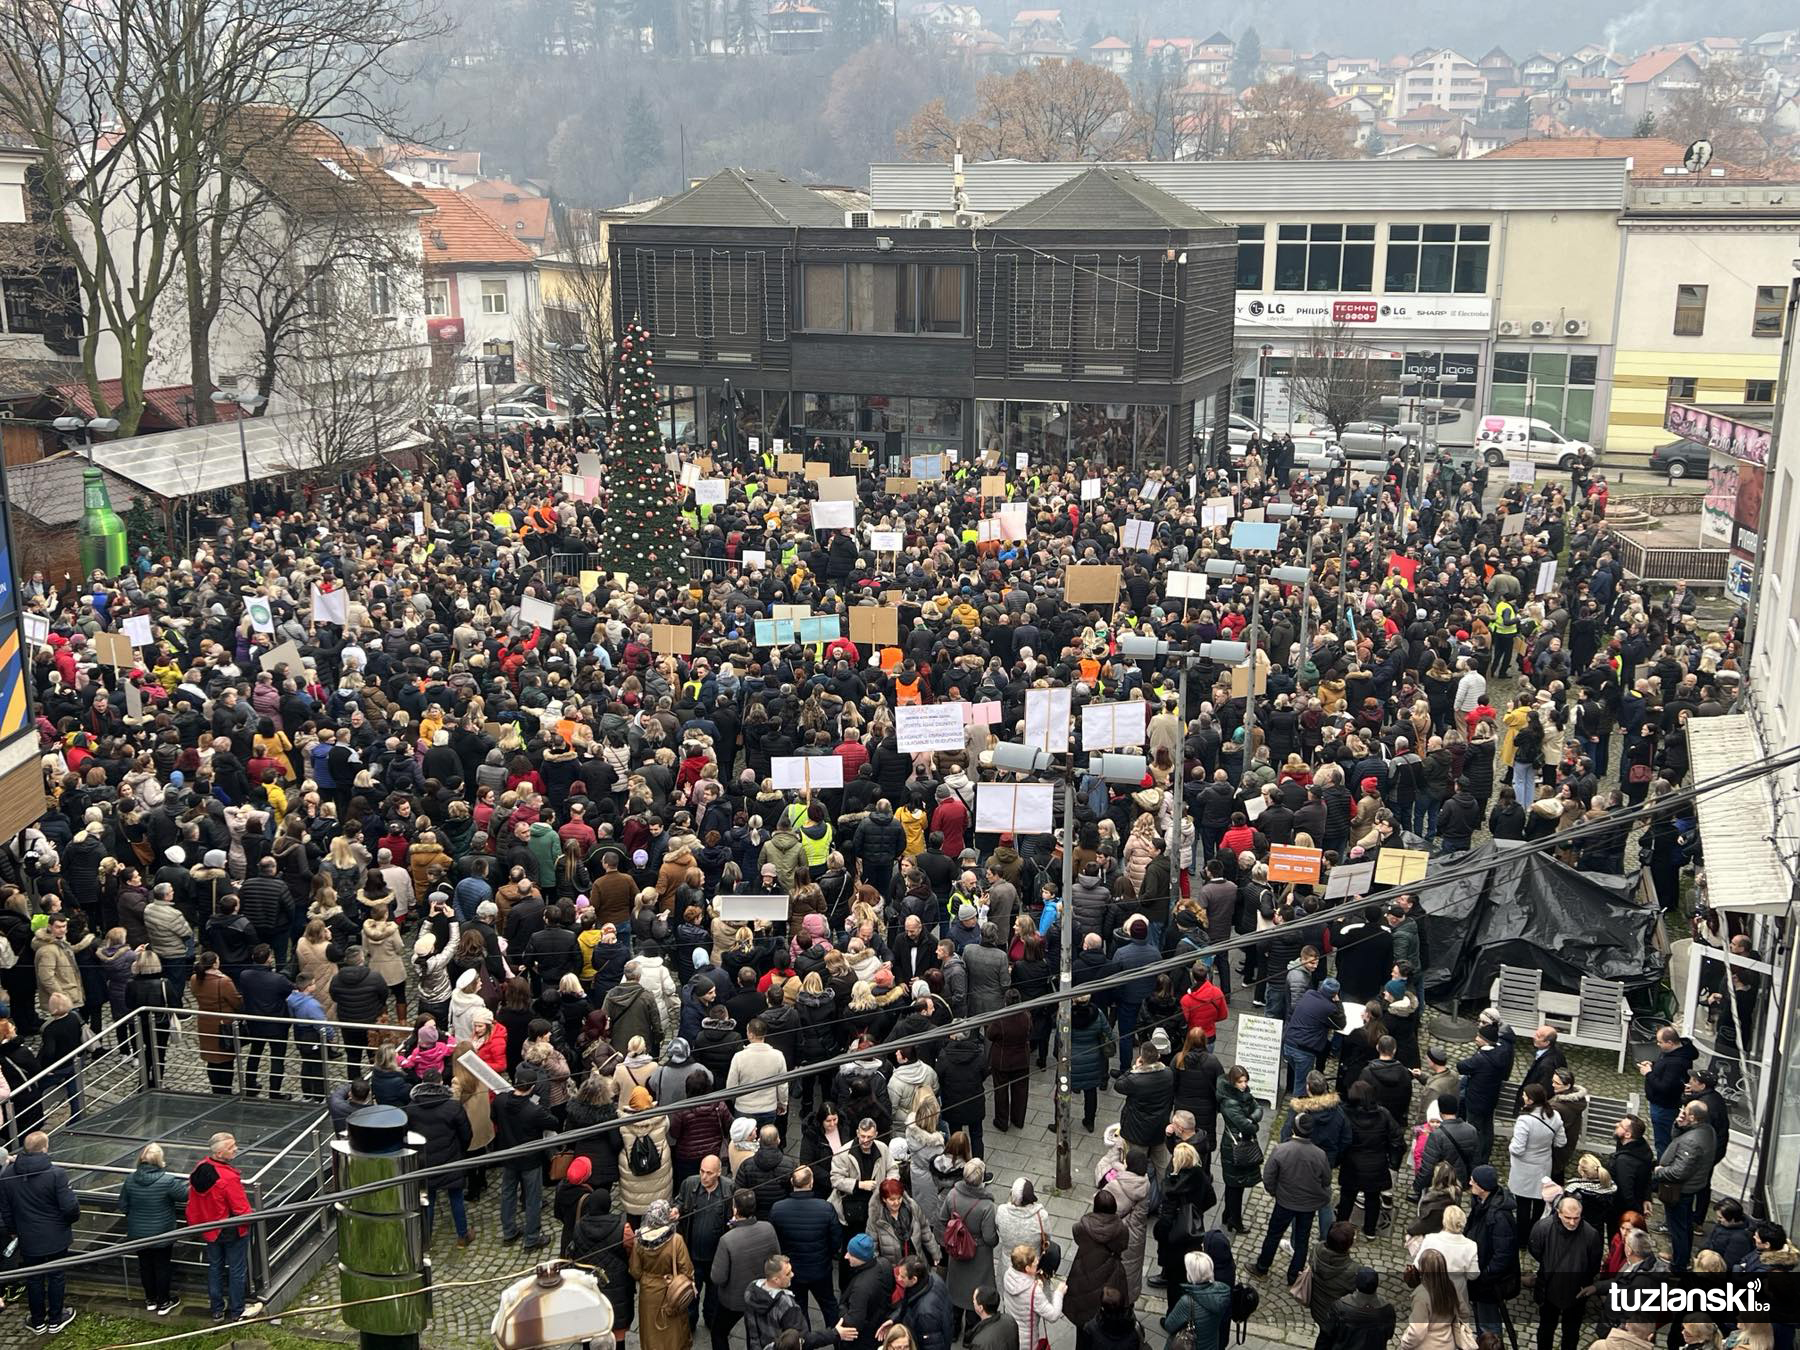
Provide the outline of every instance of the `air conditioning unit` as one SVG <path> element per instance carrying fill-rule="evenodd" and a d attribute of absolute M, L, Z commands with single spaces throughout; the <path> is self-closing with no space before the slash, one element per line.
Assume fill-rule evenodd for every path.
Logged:
<path fill-rule="evenodd" d="M 941 226 L 941 217 L 939 213 L 933 212 L 913 212 L 904 217 L 903 225 L 909 228 L 918 228 L 922 229 L 937 228 Z"/>
<path fill-rule="evenodd" d="M 963 211 L 955 213 L 953 220 L 954 226 L 958 228 L 972 229 L 981 227 L 984 223 L 984 217 L 978 213 Z"/>
<path fill-rule="evenodd" d="M 852 229 L 867 229 L 871 227 L 871 212 L 864 210 L 846 210 L 844 214 L 844 227 Z"/>
<path fill-rule="evenodd" d="M 1589 321 L 1584 318 L 1567 318 L 1563 321 L 1561 331 L 1564 337 L 1586 337 L 1589 332 Z"/>
<path fill-rule="evenodd" d="M 1522 333 L 1522 326 L 1520 321 L 1513 319 L 1502 319 L 1497 322 L 1496 331 L 1499 337 L 1517 337 Z"/>
<path fill-rule="evenodd" d="M 1545 318 L 1530 320 L 1527 331 L 1531 337 L 1546 337 L 1555 335 L 1558 330 L 1558 320 Z"/>

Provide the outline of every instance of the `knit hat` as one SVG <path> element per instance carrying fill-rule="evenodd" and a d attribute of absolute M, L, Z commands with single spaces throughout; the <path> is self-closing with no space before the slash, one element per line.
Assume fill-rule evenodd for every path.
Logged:
<path fill-rule="evenodd" d="M 215 849 L 205 852 L 203 859 L 204 865 L 209 868 L 223 869 L 227 864 L 227 854 L 222 850 Z"/>
<path fill-rule="evenodd" d="M 186 858 L 185 849 L 180 845 L 171 845 L 165 851 L 165 857 L 169 862 L 179 866 L 185 864 Z"/>
<path fill-rule="evenodd" d="M 1143 916 L 1133 915 L 1127 923 L 1127 935 L 1134 940 L 1144 940 L 1148 935 L 1148 922 Z"/>
<path fill-rule="evenodd" d="M 647 1110 L 654 1105 L 654 1099 L 647 1088 L 641 1085 L 634 1088 L 628 1098 L 627 1103 L 628 1109 L 635 1112 Z"/>
<path fill-rule="evenodd" d="M 1499 1181 L 1497 1170 L 1493 1166 L 1486 1164 L 1475 1166 L 1471 1175 L 1473 1183 L 1485 1191 L 1492 1192 L 1498 1189 Z"/>
<path fill-rule="evenodd" d="M 1295 1114 L 1293 1122 L 1293 1133 L 1297 1136 L 1303 1138 L 1309 1138 L 1313 1130 L 1313 1121 L 1310 1112 L 1301 1111 Z"/>
<path fill-rule="evenodd" d="M 679 1037 L 675 1037 L 668 1044 L 666 1048 L 666 1063 L 673 1066 L 677 1066 L 687 1063 L 691 1054 L 691 1047 L 686 1039 Z"/>
<path fill-rule="evenodd" d="M 439 1033 L 435 1024 L 428 1022 L 421 1026 L 418 1032 L 418 1044 L 420 1048 L 428 1049 L 436 1046 L 439 1039 Z"/>
<path fill-rule="evenodd" d="M 965 901 L 959 908 L 957 914 L 958 920 L 964 922 L 977 918 L 979 909 L 973 904 Z"/>
<path fill-rule="evenodd" d="M 1340 994 L 1341 986 L 1337 978 L 1327 978 L 1321 984 L 1320 989 L 1328 998 Z"/>
<path fill-rule="evenodd" d="M 592 1172 L 591 1160 L 586 1155 L 578 1155 L 569 1162 L 565 1175 L 565 1179 L 572 1184 L 584 1184 L 590 1179 Z"/>
<path fill-rule="evenodd" d="M 869 1264 L 875 1260 L 876 1252 L 874 1241 L 867 1233 L 860 1233 L 851 1238 L 847 1246 L 847 1255 L 859 1262 Z"/>
<path fill-rule="evenodd" d="M 1356 1272 L 1354 1279 L 1354 1286 L 1357 1291 L 1366 1295 L 1372 1295 L 1378 1291 L 1380 1279 L 1379 1273 L 1373 1268 L 1366 1266 L 1361 1266 Z"/>

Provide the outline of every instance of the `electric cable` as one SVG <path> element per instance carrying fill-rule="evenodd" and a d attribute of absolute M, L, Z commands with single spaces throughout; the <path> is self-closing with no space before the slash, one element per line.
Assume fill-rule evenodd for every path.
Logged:
<path fill-rule="evenodd" d="M 979 1027 L 1017 1013 L 1055 1007 L 1063 1001 L 1106 992 L 1158 974 L 1182 969 L 1205 957 L 1243 949 L 1268 941 L 1273 929 L 1236 935 L 1198 949 L 987 1012 L 958 1018 L 949 1028 L 935 1028 L 882 1043 L 882 1055 L 939 1041 L 952 1030 Z M 1617 831 L 1621 824 L 1667 813 L 1672 807 L 1800 765 L 1800 745 L 1746 766 L 1717 775 L 1605 820 L 1586 823 L 1522 845 L 1518 853 L 1542 853 L 1577 838 Z M 482 1165 L 541 1158 L 551 1149 L 620 1130 L 624 1123 L 668 1115 L 691 1106 L 731 1101 L 743 1091 L 719 1089 L 666 1106 L 661 1105 L 481 1155 Z M 27 1265 L 7 1273 L 12 1280 L 63 1270 L 204 1234 L 223 1226 L 216 1219 Z M 1390 886 L 1307 915 L 1308 924 L 1324 923 L 1361 912 L 1399 895 L 1433 889 L 1492 870 L 1493 862 L 1474 857 L 1465 862 L 1454 862 L 1421 883 Z M 395 1181 L 379 1181 L 326 1192 L 302 1201 L 289 1201 L 232 1217 L 235 1223 L 262 1222 L 317 1210 L 320 1206 L 389 1189 Z M 759 1080 L 763 1086 L 789 1083 L 860 1060 L 864 1056 L 849 1052 Z M 466 1171 L 471 1164 L 466 1160 L 423 1167 L 407 1175 L 407 1182 L 425 1182 Z"/>

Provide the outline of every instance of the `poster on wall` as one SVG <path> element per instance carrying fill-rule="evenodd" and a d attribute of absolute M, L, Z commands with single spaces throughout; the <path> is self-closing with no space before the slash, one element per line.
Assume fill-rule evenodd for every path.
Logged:
<path fill-rule="evenodd" d="M 1737 461 L 1728 455 L 1714 451 L 1710 459 L 1708 484 L 1702 503 L 1699 537 L 1729 544 L 1732 536 L 1739 485 L 1739 466 Z"/>

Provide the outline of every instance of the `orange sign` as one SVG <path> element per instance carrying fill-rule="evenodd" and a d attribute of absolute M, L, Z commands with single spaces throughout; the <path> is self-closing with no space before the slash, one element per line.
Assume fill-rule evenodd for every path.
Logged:
<path fill-rule="evenodd" d="M 1271 882 L 1317 884 L 1321 875 L 1323 854 L 1321 850 L 1295 846 L 1271 845 L 1268 860 L 1268 878 Z"/>

